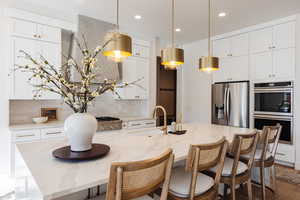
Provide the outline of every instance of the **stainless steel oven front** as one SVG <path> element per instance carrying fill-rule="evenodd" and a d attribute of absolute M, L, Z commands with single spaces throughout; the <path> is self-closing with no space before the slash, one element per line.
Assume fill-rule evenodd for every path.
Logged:
<path fill-rule="evenodd" d="M 259 130 L 262 130 L 264 126 L 274 126 L 279 123 L 282 127 L 282 131 L 281 133 L 279 142 L 282 143 L 289 144 L 293 144 L 294 120 L 295 119 L 291 116 L 286 116 L 268 115 L 254 115 L 254 127 Z"/>
<path fill-rule="evenodd" d="M 293 110 L 294 98 L 293 83 L 291 82 L 277 82 L 275 83 L 263 83 L 255 84 L 254 91 L 255 100 L 254 101 L 254 114 L 261 115 L 268 115 L 289 116 L 293 116 Z"/>

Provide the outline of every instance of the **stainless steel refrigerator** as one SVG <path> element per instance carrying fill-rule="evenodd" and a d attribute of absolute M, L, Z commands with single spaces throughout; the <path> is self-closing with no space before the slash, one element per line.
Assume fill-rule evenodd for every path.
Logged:
<path fill-rule="evenodd" d="M 230 83 L 217 83 L 212 85 L 212 123 L 215 124 L 232 126 L 244 128 L 249 128 L 249 82 L 232 82 Z"/>

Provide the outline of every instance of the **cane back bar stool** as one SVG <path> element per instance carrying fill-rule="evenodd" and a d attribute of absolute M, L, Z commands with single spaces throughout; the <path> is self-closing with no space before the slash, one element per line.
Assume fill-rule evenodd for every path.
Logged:
<path fill-rule="evenodd" d="M 223 137 L 221 140 L 215 143 L 204 145 L 191 145 L 189 149 L 189 153 L 186 162 L 186 167 L 178 167 L 173 169 L 172 172 L 169 193 L 168 199 L 183 200 L 191 199 L 204 200 L 216 199 L 218 193 L 218 189 L 221 172 L 223 168 L 224 160 L 228 146 L 228 142 Z M 217 166 L 218 170 L 216 177 L 214 179 L 202 173 L 201 172 L 215 166 Z"/>
<path fill-rule="evenodd" d="M 174 155 L 170 149 L 160 156 L 156 158 L 151 159 L 142 161 L 130 162 L 124 162 L 112 163 L 110 173 L 109 181 L 107 186 L 107 190 L 106 197 L 103 195 L 93 199 L 98 200 L 128 200 L 132 199 L 143 200 L 153 200 L 148 194 L 152 194 L 156 190 L 162 186 L 162 191 L 161 195 L 160 200 L 166 200 L 167 198 L 169 186 L 172 167 L 174 159 Z"/>
<path fill-rule="evenodd" d="M 275 161 L 275 157 L 277 150 L 278 144 L 282 129 L 282 127 L 279 123 L 275 126 L 264 126 L 260 139 L 259 146 L 257 150 L 256 151 L 253 164 L 253 167 L 256 167 L 260 169 L 260 183 L 253 182 L 256 184 L 260 185 L 262 190 L 261 191 L 262 199 L 265 200 L 266 198 L 266 188 L 269 189 L 276 197 L 276 171 L 274 165 Z M 265 181 L 265 168 L 270 168 L 270 177 L 272 184 L 273 188 L 266 186 Z M 242 159 L 248 159 L 250 158 L 246 155 L 246 156 L 242 157 Z"/>
<path fill-rule="evenodd" d="M 253 164 L 254 156 L 259 137 L 258 133 L 255 132 L 250 134 L 235 134 L 232 147 L 228 155 L 225 159 L 224 167 L 222 173 L 220 182 L 224 184 L 224 199 L 227 199 L 227 194 L 228 186 L 230 186 L 231 195 L 233 200 L 235 200 L 236 196 L 235 192 L 236 186 L 247 182 L 248 198 L 251 200 L 252 198 L 251 170 Z M 246 162 L 240 162 L 240 155 L 250 154 L 250 159 Z M 217 170 L 216 168 L 212 168 L 210 171 L 212 175 L 216 174 Z"/>

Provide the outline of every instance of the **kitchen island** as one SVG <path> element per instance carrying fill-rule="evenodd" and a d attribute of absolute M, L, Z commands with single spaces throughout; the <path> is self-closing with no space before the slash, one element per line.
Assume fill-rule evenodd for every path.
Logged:
<path fill-rule="evenodd" d="M 94 138 L 94 143 L 101 143 L 109 145 L 111 149 L 110 153 L 105 157 L 97 160 L 81 162 L 68 162 L 55 159 L 52 155 L 52 151 L 60 147 L 66 146 L 68 143 L 66 139 L 56 139 L 45 141 L 41 141 L 29 143 L 19 144 L 17 146 L 29 170 L 35 181 L 44 200 L 48 200 L 57 198 L 83 190 L 107 183 L 109 175 L 109 171 L 111 163 L 116 161 L 120 162 L 127 161 L 133 161 L 142 160 L 158 156 L 169 148 L 174 149 L 175 161 L 180 161 L 185 159 L 188 153 L 189 144 L 205 144 L 215 142 L 225 136 L 228 141 L 232 142 L 234 134 L 244 134 L 253 132 L 255 130 L 249 129 L 223 126 L 208 124 L 190 123 L 188 124 L 183 124 L 183 129 L 188 131 L 183 135 L 163 135 L 159 129 L 154 128 L 131 130 L 125 130 L 102 132 L 96 134 Z"/>

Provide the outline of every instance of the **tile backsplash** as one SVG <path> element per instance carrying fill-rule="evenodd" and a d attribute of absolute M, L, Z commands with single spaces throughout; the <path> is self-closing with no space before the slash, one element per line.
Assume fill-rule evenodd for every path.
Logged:
<path fill-rule="evenodd" d="M 60 100 L 10 100 L 10 124 L 21 124 L 32 123 L 32 117 L 40 117 L 40 108 L 58 108 L 57 113 L 58 120 L 65 120 L 69 115 L 73 113 L 71 109 Z M 143 116 L 147 116 L 148 114 L 147 110 L 148 105 L 148 101 L 133 101 L 117 100 L 113 99 L 111 94 L 107 93 L 97 99 L 89 108 L 88 112 L 93 114 L 96 116 L 113 116 L 120 117 L 124 116 L 128 117 Z"/>

